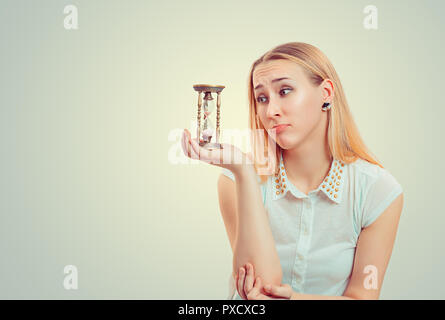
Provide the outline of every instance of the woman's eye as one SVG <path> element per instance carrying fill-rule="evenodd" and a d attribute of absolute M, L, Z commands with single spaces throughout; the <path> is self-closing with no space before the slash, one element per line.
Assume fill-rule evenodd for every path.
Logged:
<path fill-rule="evenodd" d="M 257 100 L 258 103 L 262 103 L 264 101 L 261 101 L 262 98 L 266 98 L 264 97 L 258 97 Z"/>
<path fill-rule="evenodd" d="M 291 90 L 289 91 L 293 90 L 289 88 L 286 88 L 279 91 L 281 92 L 285 90 Z"/>
<path fill-rule="evenodd" d="M 257 102 L 260 103 L 264 102 L 265 101 L 260 100 L 264 98 L 265 100 L 265 97 L 261 96 L 257 98 Z M 286 89 L 281 89 L 280 91 L 280 95 L 282 91 L 288 90 L 292 91 L 292 89 L 288 88 L 284 88 Z M 285 95 L 287 95 L 286 93 Z"/>

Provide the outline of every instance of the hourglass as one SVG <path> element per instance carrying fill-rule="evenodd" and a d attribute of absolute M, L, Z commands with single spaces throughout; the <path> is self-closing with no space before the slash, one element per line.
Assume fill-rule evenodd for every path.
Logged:
<path fill-rule="evenodd" d="M 197 118 L 198 122 L 197 127 L 197 136 L 199 139 L 199 145 L 204 148 L 209 150 L 216 149 L 222 149 L 222 146 L 219 141 L 220 137 L 220 111 L 221 99 L 220 95 L 225 86 L 215 85 L 197 84 L 192 87 L 198 92 L 198 114 Z M 213 117 L 215 108 L 215 102 L 212 93 L 216 93 L 217 97 L 216 109 L 216 128 L 211 118 Z M 203 110 L 203 118 L 201 124 L 201 107 Z M 204 93 L 204 98 L 201 97 L 201 93 Z"/>

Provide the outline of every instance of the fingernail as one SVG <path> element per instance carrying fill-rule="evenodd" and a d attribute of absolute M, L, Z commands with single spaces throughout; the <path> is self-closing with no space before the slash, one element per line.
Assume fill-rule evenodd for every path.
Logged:
<path fill-rule="evenodd" d="M 266 285 L 265 287 L 264 285 L 265 290 L 269 291 L 271 288 L 271 286 L 270 285 Z"/>

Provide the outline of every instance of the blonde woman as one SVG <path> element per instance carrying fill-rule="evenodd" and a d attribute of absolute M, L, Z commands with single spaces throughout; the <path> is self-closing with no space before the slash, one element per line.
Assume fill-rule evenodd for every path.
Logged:
<path fill-rule="evenodd" d="M 253 133 L 253 155 L 247 155 L 234 146 L 225 143 L 223 151 L 208 151 L 200 147 L 187 130 L 183 130 L 183 148 L 186 155 L 223 168 L 218 183 L 219 204 L 233 254 L 233 273 L 230 278 L 231 286 L 230 299 L 378 299 L 392 251 L 403 206 L 402 187 L 390 173 L 371 155 L 361 138 L 348 106 L 340 80 L 332 64 L 319 49 L 306 43 L 293 42 L 278 46 L 267 52 L 252 64 L 248 80 L 249 112 L 249 124 Z M 233 155 L 247 161 L 241 163 L 230 161 Z"/>

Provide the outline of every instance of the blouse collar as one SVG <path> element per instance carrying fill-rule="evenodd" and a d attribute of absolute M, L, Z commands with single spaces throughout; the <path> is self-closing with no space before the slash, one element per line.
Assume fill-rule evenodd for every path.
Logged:
<path fill-rule="evenodd" d="M 343 191 L 343 187 L 345 183 L 345 165 L 341 160 L 333 159 L 330 167 L 330 171 L 316 190 L 309 193 L 322 191 L 329 199 L 338 204 L 342 202 L 341 201 Z M 289 191 L 298 198 L 304 198 L 308 196 L 300 191 L 288 180 L 284 166 L 283 158 L 281 153 L 278 173 L 273 176 L 273 199 L 276 200 L 281 199 Z"/>

